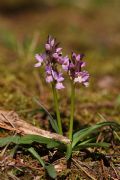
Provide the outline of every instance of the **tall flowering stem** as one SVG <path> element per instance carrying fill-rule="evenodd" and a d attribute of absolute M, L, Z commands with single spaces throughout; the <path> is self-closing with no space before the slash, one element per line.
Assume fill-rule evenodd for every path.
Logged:
<path fill-rule="evenodd" d="M 59 107 L 58 102 L 58 98 L 57 91 L 55 87 L 55 85 L 56 84 L 52 83 L 52 88 L 54 100 L 55 108 L 57 119 L 58 126 L 59 132 L 59 134 L 63 135 L 61 134 L 63 134 L 62 129 L 62 122 L 61 121 Z"/>
<path fill-rule="evenodd" d="M 69 133 L 69 137 L 72 142 L 73 126 L 74 113 L 75 105 L 75 84 L 77 83 L 81 83 L 85 86 L 88 86 L 89 82 L 88 83 L 89 77 L 89 75 L 87 71 L 82 70 L 82 69 L 85 65 L 85 61 L 84 63 L 82 60 L 84 56 L 83 54 L 79 54 L 77 55 L 76 53 L 72 52 L 71 57 L 71 59 L 68 58 L 67 57 L 63 63 L 62 67 L 66 70 L 67 70 L 68 74 L 70 78 L 71 84 L 71 111 L 70 120 Z"/>
<path fill-rule="evenodd" d="M 71 107 L 70 112 L 71 112 L 70 116 L 69 131 L 69 135 L 68 133 L 69 138 L 71 141 L 72 142 L 72 141 L 73 133 L 73 123 L 74 117 L 75 103 L 75 86 L 74 81 L 71 80 Z M 67 148 L 67 152 L 68 156 L 67 158 L 68 160 L 71 156 L 72 150 L 72 144 L 73 143 L 69 144 L 68 144 Z"/>
<path fill-rule="evenodd" d="M 75 107 L 75 85 L 73 81 L 71 79 L 71 111 L 70 120 L 69 133 L 69 138 L 72 142 L 73 127 L 74 111 Z"/>

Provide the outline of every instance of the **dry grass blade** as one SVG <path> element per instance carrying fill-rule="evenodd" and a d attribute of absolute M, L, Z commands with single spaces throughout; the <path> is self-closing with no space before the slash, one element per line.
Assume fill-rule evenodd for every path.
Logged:
<path fill-rule="evenodd" d="M 15 129 L 14 123 L 13 125 L 12 122 L 8 119 L 7 119 L 6 115 L 5 117 L 3 113 L 1 113 L 1 116 L 3 116 L 3 118 L 7 120 L 14 129 Z"/>
<path fill-rule="evenodd" d="M 120 179 L 120 176 L 118 174 L 116 169 L 115 168 L 114 164 L 111 162 L 111 166 L 115 173 L 117 179 Z"/>
<path fill-rule="evenodd" d="M 109 176 L 106 170 L 105 169 L 104 163 L 102 159 L 100 162 L 103 173 L 104 177 L 105 180 L 108 180 Z"/>
<path fill-rule="evenodd" d="M 67 144 L 71 142 L 70 141 L 67 137 L 54 133 L 52 133 L 48 131 L 38 128 L 30 124 L 19 118 L 19 117 L 16 112 L 10 111 L 11 112 L 7 111 L 0 110 L 0 127 L 11 131 L 15 131 L 16 133 L 24 135 L 25 134 L 40 135 L 40 136 L 56 140 Z"/>
<path fill-rule="evenodd" d="M 13 174 L 11 173 L 13 172 L 9 172 L 7 173 L 10 178 L 14 180 L 21 180 Z"/>
<path fill-rule="evenodd" d="M 87 171 L 85 170 L 87 169 L 83 168 L 81 164 L 76 161 L 76 160 L 72 158 L 72 160 L 76 165 L 76 166 L 82 170 L 89 178 L 93 180 L 97 180 L 97 178 L 95 177 L 92 176 L 94 175 L 90 175 L 92 174 Z"/>

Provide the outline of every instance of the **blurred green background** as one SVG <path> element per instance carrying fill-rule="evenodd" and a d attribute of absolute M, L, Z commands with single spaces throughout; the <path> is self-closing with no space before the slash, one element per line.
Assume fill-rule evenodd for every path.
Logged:
<path fill-rule="evenodd" d="M 43 46 L 47 36 L 49 34 L 57 38 L 57 40 L 61 42 L 61 45 L 64 49 L 64 53 L 68 53 L 72 51 L 83 53 L 86 55 L 85 59 L 87 62 L 87 68 L 91 74 L 90 87 L 86 90 L 85 88 L 77 89 L 78 93 L 77 98 L 76 119 L 83 120 L 84 123 L 98 121 L 96 116 L 98 112 L 103 114 L 110 119 L 114 119 L 119 121 L 120 99 L 120 22 L 120 0 L 25 0 L 1 0 L 0 3 L 0 76 L 1 74 L 0 83 L 0 104 L 1 108 L 12 109 L 25 116 L 32 116 L 29 112 L 29 110 L 33 109 L 37 106 L 33 103 L 32 97 L 37 96 L 47 107 L 51 112 L 53 103 L 50 91 L 48 87 L 44 81 L 43 74 L 33 68 L 35 61 L 34 54 L 43 50 Z M 62 103 L 61 111 L 66 114 L 68 109 L 65 98 L 62 98 L 61 105 Z M 69 96 L 69 85 L 68 83 L 67 93 Z M 65 93 L 61 91 L 61 95 L 66 97 Z"/>

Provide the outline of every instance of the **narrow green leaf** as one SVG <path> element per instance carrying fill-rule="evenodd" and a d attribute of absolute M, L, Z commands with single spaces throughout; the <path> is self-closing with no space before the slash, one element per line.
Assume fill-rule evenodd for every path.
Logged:
<path fill-rule="evenodd" d="M 56 141 L 51 141 L 47 144 L 47 148 L 51 149 L 49 148 L 55 148 L 59 146 L 61 144 L 63 144 Z"/>
<path fill-rule="evenodd" d="M 57 141 L 53 139 L 51 139 L 44 137 L 36 135 L 26 135 L 22 137 L 21 137 L 18 143 L 21 144 L 32 144 L 30 143 L 36 142 L 42 144 L 46 144 L 47 146 L 47 148 L 54 148 L 60 146 L 58 145 L 62 145 L 62 143 Z"/>
<path fill-rule="evenodd" d="M 79 141 L 84 139 L 87 138 L 87 137 L 98 129 L 105 126 L 110 126 L 115 127 L 120 129 L 120 125 L 118 123 L 112 122 L 102 122 L 100 123 L 99 123 L 88 128 L 86 128 L 77 132 L 73 135 L 73 140 L 72 147 L 74 147 Z"/>
<path fill-rule="evenodd" d="M 109 148 L 110 146 L 110 144 L 109 143 L 101 142 L 99 143 L 89 143 L 83 144 L 81 143 L 76 146 L 75 146 L 73 150 L 77 150 L 87 148 L 94 147 L 98 147 Z"/>
<path fill-rule="evenodd" d="M 56 120 L 53 119 L 53 118 L 47 109 L 35 98 L 34 97 L 34 101 L 46 112 L 49 118 L 50 123 L 52 127 L 55 131 L 56 133 L 60 133 L 59 132 L 58 126 Z"/>
<path fill-rule="evenodd" d="M 12 157 L 14 156 L 19 146 L 20 145 L 15 145 L 11 151 L 10 154 L 11 158 Z"/>
<path fill-rule="evenodd" d="M 69 160 L 71 156 L 72 152 L 72 144 L 68 144 L 67 146 L 66 159 Z"/>
<path fill-rule="evenodd" d="M 54 179 L 55 179 L 57 175 L 55 170 L 54 166 L 50 164 L 46 165 L 45 163 L 40 156 L 35 150 L 33 147 L 29 148 L 28 150 L 40 163 L 47 171 L 50 177 Z"/>
<path fill-rule="evenodd" d="M 21 144 L 30 144 L 34 142 L 36 142 L 42 144 L 47 144 L 51 141 L 55 141 L 48 138 L 37 135 L 26 135 L 24 136 L 23 136 L 20 138 L 18 143 Z"/>
<path fill-rule="evenodd" d="M 2 147 L 10 143 L 14 143 L 17 144 L 20 138 L 19 136 L 8 136 L 6 137 L 0 138 L 0 147 Z"/>
<path fill-rule="evenodd" d="M 83 145 L 91 142 L 95 142 L 96 138 L 95 136 L 94 138 L 90 138 L 79 143 L 79 144 Z"/>
<path fill-rule="evenodd" d="M 54 131 L 57 133 L 59 132 L 58 128 L 57 121 L 49 116 L 48 119 Z"/>
<path fill-rule="evenodd" d="M 33 147 L 32 147 L 27 150 L 39 161 L 41 165 L 45 168 L 45 164 L 43 160 L 42 160 L 40 156 L 35 150 Z"/>
<path fill-rule="evenodd" d="M 2 138 L 0 138 L 0 147 L 2 147 L 8 144 L 8 143 L 21 144 L 33 144 L 31 143 L 36 142 L 42 144 L 46 144 L 48 148 L 52 148 L 57 147 L 60 145 L 62 145 L 62 143 L 54 140 L 55 139 L 51 139 L 44 137 L 36 135 L 27 135 L 23 136 L 19 137 L 21 136 L 10 136 Z"/>
<path fill-rule="evenodd" d="M 52 177 L 54 180 L 57 176 L 56 171 L 53 165 L 51 164 L 47 165 L 46 164 L 45 168 L 47 171 L 50 177 Z"/>

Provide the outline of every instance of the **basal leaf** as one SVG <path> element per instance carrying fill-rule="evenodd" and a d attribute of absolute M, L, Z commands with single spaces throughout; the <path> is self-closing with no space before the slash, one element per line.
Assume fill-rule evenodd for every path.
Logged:
<path fill-rule="evenodd" d="M 45 163 L 41 158 L 39 154 L 37 153 L 33 147 L 29 148 L 28 150 L 40 163 L 43 167 L 45 167 Z"/>
<path fill-rule="evenodd" d="M 108 143 L 102 142 L 98 142 L 100 143 L 89 143 L 83 144 L 81 143 L 74 147 L 73 150 L 78 150 L 86 148 L 94 147 L 98 147 L 109 148 L 110 146 L 110 144 Z"/>
<path fill-rule="evenodd" d="M 86 128 L 77 132 L 73 135 L 73 140 L 72 147 L 74 147 L 80 140 L 84 140 L 86 138 L 98 129 L 105 126 L 110 126 L 115 127 L 120 129 L 120 125 L 118 123 L 112 122 L 103 122 L 99 123 L 88 128 Z"/>
<path fill-rule="evenodd" d="M 33 144 L 31 143 L 36 142 L 42 144 L 46 144 L 48 148 L 52 148 L 57 147 L 61 144 L 63 143 L 57 141 L 53 139 L 51 139 L 37 135 L 25 135 L 23 136 L 7 136 L 9 137 L 0 138 L 0 147 L 2 147 L 9 143 L 20 144 Z"/>
<path fill-rule="evenodd" d="M 51 140 L 51 139 L 37 135 L 25 135 L 20 138 L 18 143 L 21 144 L 30 144 L 34 142 L 36 142 L 42 144 L 48 144 Z"/>
<path fill-rule="evenodd" d="M 92 137 L 94 138 L 90 138 L 86 140 L 80 142 L 79 144 L 83 145 L 91 142 L 95 142 L 96 138 L 97 137 Z"/>
<path fill-rule="evenodd" d="M 45 168 L 47 171 L 50 177 L 52 177 L 54 180 L 57 176 L 56 171 L 53 165 L 51 164 L 47 165 L 46 164 Z"/>
<path fill-rule="evenodd" d="M 71 156 L 72 152 L 72 147 L 71 149 L 72 144 L 69 144 L 67 147 L 66 158 L 68 161 Z"/>
<path fill-rule="evenodd" d="M 47 144 L 47 148 L 54 148 L 58 147 L 61 143 L 60 143 L 56 141 L 51 141 Z"/>
<path fill-rule="evenodd" d="M 28 150 L 40 163 L 47 171 L 47 172 L 51 178 L 55 179 L 57 175 L 55 169 L 53 165 L 51 164 L 46 165 L 45 163 L 40 156 L 35 150 L 33 147 L 29 148 Z"/>
<path fill-rule="evenodd" d="M 0 147 L 2 147 L 10 143 L 15 143 L 16 145 L 19 141 L 20 137 L 18 136 L 9 136 L 1 138 L 0 139 Z"/>

